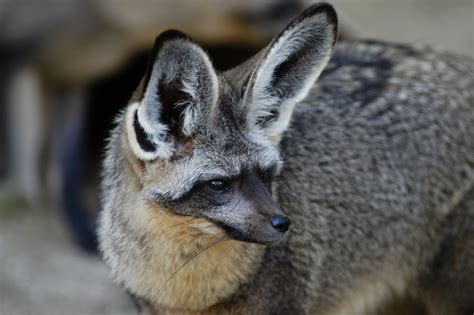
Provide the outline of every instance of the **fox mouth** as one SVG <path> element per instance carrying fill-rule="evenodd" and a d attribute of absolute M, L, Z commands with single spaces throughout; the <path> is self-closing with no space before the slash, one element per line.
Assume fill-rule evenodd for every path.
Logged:
<path fill-rule="evenodd" d="M 241 232 L 235 228 L 224 223 L 220 222 L 215 222 L 219 227 L 223 229 L 229 238 L 240 241 L 249 242 L 254 242 L 252 239 L 246 236 Z"/>
<path fill-rule="evenodd" d="M 250 236 L 231 226 L 221 222 L 214 222 L 217 226 L 224 230 L 227 236 L 231 239 L 244 242 L 251 243 L 266 245 L 267 244 L 275 243 L 281 240 L 282 237 L 277 239 L 268 239 L 270 240 L 261 239 L 254 237 Z"/>

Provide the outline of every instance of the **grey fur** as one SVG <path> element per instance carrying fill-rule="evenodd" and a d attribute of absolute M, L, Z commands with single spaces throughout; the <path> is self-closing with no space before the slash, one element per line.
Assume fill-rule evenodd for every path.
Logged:
<path fill-rule="evenodd" d="M 432 314 L 471 314 L 474 310 L 474 129 L 474 63 L 472 59 L 435 51 L 425 47 L 412 47 L 374 42 L 339 43 L 326 69 L 307 97 L 296 105 L 289 128 L 277 142 L 267 140 L 264 127 L 255 131 L 242 114 L 256 104 L 245 104 L 255 71 L 265 57 L 267 49 L 242 66 L 218 75 L 219 99 L 216 107 L 201 116 L 192 135 L 193 152 L 190 156 L 178 144 L 171 160 L 137 161 L 127 146 L 124 115 L 120 116 L 109 143 L 104 168 L 102 203 L 104 207 L 99 229 L 101 248 L 115 278 L 129 288 L 134 276 L 131 266 L 138 264 L 146 254 L 140 227 L 132 225 L 144 200 L 151 200 L 183 214 L 210 218 L 232 224 L 246 210 L 239 206 L 203 209 L 188 204 L 182 210 L 178 205 L 196 181 L 221 176 L 237 176 L 244 169 L 254 168 L 271 169 L 280 175 L 273 180 L 273 191 L 281 208 L 293 221 L 287 238 L 273 246 L 267 246 L 257 270 L 230 296 L 207 309 L 208 313 L 262 314 L 364 314 L 393 294 L 412 294 L 424 300 Z M 321 36 L 327 40 L 336 36 L 330 20 L 324 18 L 330 9 L 324 4 L 323 9 L 313 8 L 314 15 L 325 22 Z M 139 296 L 152 311 L 173 312 Z M 131 103 L 141 98 L 138 91 Z M 298 88 L 297 80 L 291 86 Z"/>

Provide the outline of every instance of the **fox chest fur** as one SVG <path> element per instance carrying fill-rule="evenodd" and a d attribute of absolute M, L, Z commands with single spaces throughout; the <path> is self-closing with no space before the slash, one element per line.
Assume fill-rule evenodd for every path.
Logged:
<path fill-rule="evenodd" d="M 468 288 L 474 289 L 472 248 L 474 231 L 474 152 L 473 63 L 471 59 L 420 48 L 373 42 L 340 43 L 334 48 L 337 31 L 337 17 L 329 4 L 317 4 L 303 13 L 258 54 L 240 66 L 223 73 L 216 73 L 208 56 L 199 46 L 178 31 L 168 31 L 157 38 L 145 76 L 112 132 L 104 162 L 102 204 L 99 232 L 101 250 L 115 280 L 138 299 L 142 314 L 369 314 L 394 296 L 412 294 L 423 300 L 431 314 L 463 314 L 474 309 Z"/>

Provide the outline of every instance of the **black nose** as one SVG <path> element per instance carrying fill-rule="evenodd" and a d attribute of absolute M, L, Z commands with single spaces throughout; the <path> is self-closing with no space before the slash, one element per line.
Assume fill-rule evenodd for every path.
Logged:
<path fill-rule="evenodd" d="M 288 231 L 289 227 L 291 222 L 289 218 L 285 216 L 277 215 L 271 218 L 271 224 L 274 228 L 280 232 L 284 232 Z"/>

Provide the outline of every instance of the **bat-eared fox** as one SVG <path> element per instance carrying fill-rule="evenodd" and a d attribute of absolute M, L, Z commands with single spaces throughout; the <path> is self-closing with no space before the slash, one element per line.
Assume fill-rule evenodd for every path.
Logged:
<path fill-rule="evenodd" d="M 205 50 L 179 31 L 165 31 L 156 39 L 145 75 L 125 110 L 120 114 L 109 141 L 103 166 L 102 211 L 99 224 L 100 249 L 114 279 L 135 297 L 143 314 L 368 314 L 393 297 L 409 295 L 423 302 L 429 314 L 471 314 L 474 309 L 474 63 L 472 59 L 431 49 L 369 41 L 342 42 L 336 45 L 337 17 L 332 5 L 320 2 L 305 11 L 272 40 L 269 45 L 243 64 L 225 72 L 216 72 Z"/>

